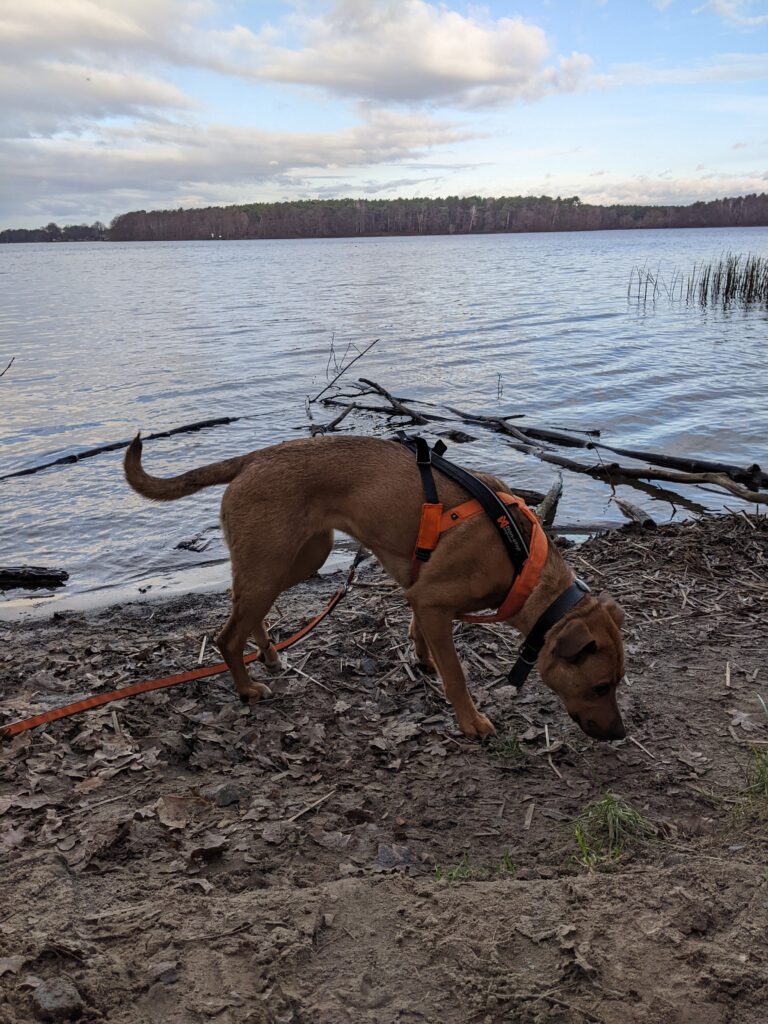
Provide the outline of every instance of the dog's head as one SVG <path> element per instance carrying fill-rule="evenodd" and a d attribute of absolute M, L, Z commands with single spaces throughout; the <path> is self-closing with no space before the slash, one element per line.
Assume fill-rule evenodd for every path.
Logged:
<path fill-rule="evenodd" d="M 617 687 L 624 674 L 624 648 L 620 630 L 624 617 L 622 610 L 606 593 L 596 598 L 588 596 L 548 634 L 537 662 L 539 673 L 544 683 L 557 694 L 570 716 L 587 735 L 599 740 L 615 740 L 625 738 L 626 732 L 616 700 Z"/>

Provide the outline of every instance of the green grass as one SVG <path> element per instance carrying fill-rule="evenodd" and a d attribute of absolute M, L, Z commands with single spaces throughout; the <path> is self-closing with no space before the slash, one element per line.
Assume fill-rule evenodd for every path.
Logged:
<path fill-rule="evenodd" d="M 504 850 L 500 861 L 496 868 L 496 873 L 497 877 L 514 877 L 517 872 L 517 865 L 512 859 L 509 850 Z"/>
<path fill-rule="evenodd" d="M 768 798 L 768 750 L 752 748 L 752 761 L 748 768 L 747 789 L 750 795 L 762 798 Z"/>
<path fill-rule="evenodd" d="M 612 794 L 606 794 L 602 799 L 587 806 L 575 822 L 573 834 L 577 847 L 576 861 L 591 869 L 598 863 L 617 859 L 629 848 L 646 843 L 657 836 L 659 831 L 657 827 L 629 804 Z"/>
<path fill-rule="evenodd" d="M 445 880 L 451 883 L 468 880 L 475 876 L 476 871 L 469 862 L 468 855 L 464 854 L 458 864 L 450 868 L 444 868 L 439 865 L 435 867 L 435 881 Z"/>
<path fill-rule="evenodd" d="M 516 732 L 510 731 L 502 731 L 493 738 L 491 744 L 491 750 L 495 757 L 502 761 L 509 767 L 521 764 L 526 758 L 526 753 L 520 741 Z"/>
<path fill-rule="evenodd" d="M 504 850 L 500 861 L 493 869 L 483 866 L 472 865 L 467 854 L 463 855 L 459 863 L 449 868 L 438 865 L 434 871 L 434 877 L 436 881 L 445 881 L 452 883 L 472 880 L 476 881 L 489 880 L 494 877 L 498 879 L 515 877 L 518 869 L 508 850 Z"/>

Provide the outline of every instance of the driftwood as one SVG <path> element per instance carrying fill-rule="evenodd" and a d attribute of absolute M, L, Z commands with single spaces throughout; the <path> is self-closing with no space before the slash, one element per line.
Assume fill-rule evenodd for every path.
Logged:
<path fill-rule="evenodd" d="M 55 466 L 76 463 L 100 454 L 125 448 L 131 443 L 131 439 L 111 443 L 83 451 L 79 453 L 62 457 L 44 464 L 0 476 L 0 481 L 34 474 Z M 214 419 L 200 421 L 163 431 L 145 435 L 143 440 L 151 440 L 189 432 L 193 432 L 212 427 L 235 422 L 244 417 L 222 417 Z"/>
<path fill-rule="evenodd" d="M 659 480 L 687 484 L 709 484 L 723 488 L 744 501 L 768 504 L 768 491 L 753 491 L 735 482 L 723 473 L 692 473 L 668 471 L 659 468 L 647 469 L 624 466 L 617 463 L 604 463 L 590 466 L 564 457 L 548 450 L 507 440 L 509 445 L 519 451 L 536 456 L 542 461 L 603 480 L 614 486 L 634 479 L 647 480 Z"/>
<path fill-rule="evenodd" d="M 410 417 L 413 423 L 417 425 L 425 425 L 428 421 L 424 415 L 414 410 L 409 409 L 398 399 L 385 389 L 376 383 L 365 378 L 360 378 L 360 382 L 367 385 L 384 398 L 389 401 L 395 414 L 406 417 Z"/>
<path fill-rule="evenodd" d="M 662 454 L 615 447 L 603 443 L 589 442 L 584 447 L 607 450 L 613 453 L 666 468 L 696 473 L 709 472 L 725 474 L 735 481 L 755 490 L 762 486 L 768 485 L 768 476 L 757 463 L 745 468 L 723 463 L 699 459 L 668 456 Z"/>
<path fill-rule="evenodd" d="M 558 473 L 556 478 L 542 501 L 535 507 L 535 511 L 542 523 L 544 527 L 551 527 L 554 521 L 563 489 L 563 478 L 561 473 Z"/>
<path fill-rule="evenodd" d="M 310 425 L 310 432 L 313 437 L 317 435 L 335 431 L 336 427 L 354 410 L 358 408 L 354 403 L 345 408 L 340 414 L 327 424 Z"/>
<path fill-rule="evenodd" d="M 657 524 L 651 516 L 635 505 L 625 500 L 615 497 L 613 497 L 614 502 L 623 514 L 633 523 L 644 529 L 655 529 Z"/>
<path fill-rule="evenodd" d="M 0 567 L 0 589 L 12 589 L 16 588 L 33 589 L 50 588 L 63 586 L 70 575 L 64 570 L 30 566 L 20 566 L 18 567 Z"/>
<path fill-rule="evenodd" d="M 768 503 L 768 492 L 755 489 L 765 476 L 757 465 L 745 469 L 725 464 L 696 459 L 676 459 L 662 454 L 615 448 L 593 440 L 599 431 L 584 431 L 583 437 L 563 431 L 527 426 L 514 426 L 507 421 L 518 417 L 514 415 L 492 416 L 466 412 L 447 405 L 446 410 L 461 421 L 486 428 L 505 435 L 511 447 L 551 464 L 603 480 L 613 486 L 622 482 L 633 486 L 640 481 L 662 481 L 694 485 L 707 484 L 722 488 L 742 500 L 755 503 Z M 603 449 L 654 463 L 658 468 L 646 469 L 613 463 L 590 466 L 558 454 L 552 447 L 552 443 L 564 446 L 588 449 Z M 377 383 L 362 377 L 360 381 L 372 390 L 390 403 L 390 409 L 358 404 L 358 408 L 384 415 L 400 415 L 410 418 L 414 424 L 421 425 L 443 418 L 435 414 L 417 412 Z M 677 495 L 671 496 L 659 488 L 659 495 L 689 508 L 685 499 Z M 664 469 L 666 462 L 687 465 L 688 470 Z M 348 406 L 343 402 L 329 398 L 324 402 Z M 754 487 L 744 486 L 739 480 L 750 482 Z"/>

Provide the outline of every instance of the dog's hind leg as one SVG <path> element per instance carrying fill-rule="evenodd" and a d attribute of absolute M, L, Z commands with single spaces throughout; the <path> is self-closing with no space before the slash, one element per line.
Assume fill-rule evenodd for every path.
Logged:
<path fill-rule="evenodd" d="M 483 738 L 496 733 L 493 724 L 478 711 L 468 690 L 464 671 L 455 649 L 452 636 L 453 618 L 450 612 L 440 608 L 415 606 L 414 611 L 419 627 L 433 657 L 442 680 L 446 696 L 452 705 L 460 728 L 465 735 L 474 738 Z"/>
<path fill-rule="evenodd" d="M 428 645 L 421 631 L 417 617 L 413 612 L 409 626 L 408 635 L 413 643 L 418 665 L 423 671 L 433 675 L 436 671 L 434 661 Z"/>
<path fill-rule="evenodd" d="M 269 687 L 252 679 L 249 675 L 243 659 L 244 647 L 249 634 L 253 634 L 262 651 L 267 668 L 279 665 L 279 658 L 268 637 L 263 621 L 277 594 L 260 593 L 249 590 L 246 594 L 238 593 L 237 585 L 233 582 L 233 605 L 230 618 L 218 636 L 216 642 L 233 678 L 237 692 L 244 701 L 250 698 L 260 699 L 271 694 Z"/>

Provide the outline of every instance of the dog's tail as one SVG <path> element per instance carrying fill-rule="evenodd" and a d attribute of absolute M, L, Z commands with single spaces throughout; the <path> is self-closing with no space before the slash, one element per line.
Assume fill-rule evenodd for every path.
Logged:
<path fill-rule="evenodd" d="M 171 501 L 193 494 L 204 488 L 215 485 L 227 484 L 233 480 L 253 457 L 253 453 L 225 460 L 192 470 L 174 477 L 162 478 L 151 476 L 142 468 L 141 457 L 143 444 L 138 434 L 127 449 L 124 460 L 124 471 L 127 482 L 134 490 L 146 498 L 157 501 Z"/>

